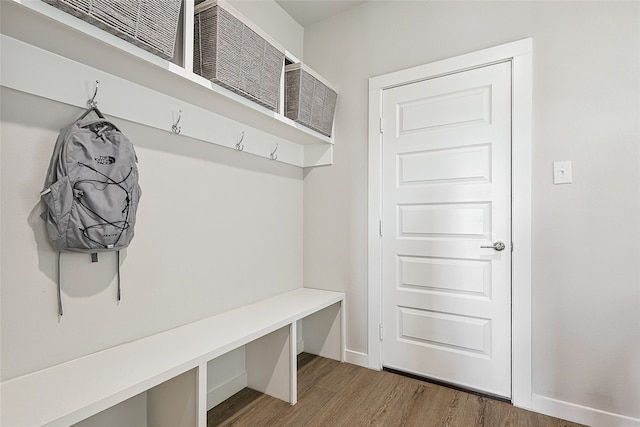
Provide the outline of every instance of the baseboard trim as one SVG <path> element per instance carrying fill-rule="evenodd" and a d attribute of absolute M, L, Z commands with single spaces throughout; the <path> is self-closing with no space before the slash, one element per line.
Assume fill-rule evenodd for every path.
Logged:
<path fill-rule="evenodd" d="M 594 427 L 640 427 L 640 419 L 612 413 L 547 397 L 534 394 L 532 396 L 532 411 L 562 419 Z"/>
<path fill-rule="evenodd" d="M 207 391 L 207 411 L 223 402 L 247 386 L 247 373 L 245 371 L 240 374 Z"/>
<path fill-rule="evenodd" d="M 345 349 L 345 362 L 353 364 L 359 366 L 363 367 L 368 368 L 368 354 Z"/>

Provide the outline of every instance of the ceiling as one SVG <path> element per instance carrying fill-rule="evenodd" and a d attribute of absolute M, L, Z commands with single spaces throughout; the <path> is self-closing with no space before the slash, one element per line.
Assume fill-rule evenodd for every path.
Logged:
<path fill-rule="evenodd" d="M 354 0 L 275 0 L 281 7 L 301 25 L 304 27 L 338 14 L 342 12 L 365 2 L 361 0 L 358 1 Z"/>

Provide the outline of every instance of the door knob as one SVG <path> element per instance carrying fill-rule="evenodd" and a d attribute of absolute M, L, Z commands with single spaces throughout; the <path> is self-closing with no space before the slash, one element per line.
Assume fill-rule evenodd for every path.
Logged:
<path fill-rule="evenodd" d="M 491 248 L 497 251 L 501 251 L 505 249 L 506 246 L 505 245 L 502 241 L 497 241 L 490 246 L 481 246 L 481 248 Z"/>

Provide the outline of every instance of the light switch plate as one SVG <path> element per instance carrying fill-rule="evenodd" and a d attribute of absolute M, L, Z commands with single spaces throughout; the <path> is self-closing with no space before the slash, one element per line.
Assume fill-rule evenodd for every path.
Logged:
<path fill-rule="evenodd" d="M 571 161 L 558 161 L 553 163 L 553 176 L 554 184 L 561 184 L 572 183 L 572 168 Z"/>

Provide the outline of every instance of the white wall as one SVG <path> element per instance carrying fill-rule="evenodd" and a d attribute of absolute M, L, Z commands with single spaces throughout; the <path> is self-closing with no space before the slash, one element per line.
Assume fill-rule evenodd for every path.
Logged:
<path fill-rule="evenodd" d="M 636 2 L 456 2 L 372 1 L 305 29 L 305 62 L 334 84 L 339 92 L 335 133 L 334 166 L 304 172 L 304 285 L 347 291 L 347 347 L 353 357 L 367 357 L 367 144 L 368 78 L 529 37 L 534 42 L 533 181 L 533 393 L 541 397 L 640 419 L 640 184 L 639 127 L 640 107 L 640 4 Z M 573 185 L 552 185 L 552 161 L 573 160 Z"/>
<path fill-rule="evenodd" d="M 116 270 L 114 254 L 101 254 L 99 264 L 91 264 L 86 254 L 63 254 L 62 285 L 65 314 L 58 322 L 56 310 L 56 253 L 48 243 L 44 222 L 38 217 L 42 210 L 39 195 L 59 128 L 78 117 L 79 109 L 10 90 L 2 89 L 2 201 L 2 380 L 183 324 L 302 285 L 302 174 L 300 169 L 126 122 L 118 121 L 119 128 L 134 142 L 139 159 L 140 179 L 143 195 L 140 203 L 135 236 L 131 246 L 122 254 L 122 300 L 118 306 L 115 297 Z"/>
<path fill-rule="evenodd" d="M 139 158 L 140 182 L 143 193 L 139 209 L 135 237 L 130 247 L 122 253 L 122 302 L 116 303 L 116 271 L 114 254 L 101 254 L 99 263 L 91 264 L 85 254 L 63 254 L 62 291 L 65 314 L 58 320 L 56 305 L 57 254 L 48 241 L 44 223 L 39 217 L 42 207 L 39 196 L 59 129 L 80 116 L 81 109 L 8 89 L 1 89 L 0 136 L 0 202 L 1 366 L 0 379 L 5 380 L 77 357 L 174 327 L 241 305 L 302 286 L 302 205 L 303 177 L 301 169 L 117 119 L 118 127 L 133 140 Z M 110 73 L 118 69 L 118 64 L 109 63 L 106 47 L 70 32 L 63 40 L 51 41 L 52 49 L 61 54 L 87 48 L 87 62 Z M 270 13 L 271 24 L 292 29 L 277 37 L 286 46 L 299 44 L 296 27 L 287 16 Z M 3 32 L 12 26 L 37 28 L 41 18 L 26 19 L 22 22 L 8 22 L 6 14 L 3 18 Z M 156 87 L 161 86 L 160 72 L 138 73 L 136 80 L 147 80 Z M 120 66 L 119 75 L 126 76 L 140 70 Z M 4 2 L 3 12 L 19 7 Z"/>

